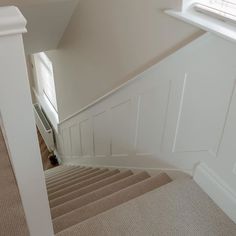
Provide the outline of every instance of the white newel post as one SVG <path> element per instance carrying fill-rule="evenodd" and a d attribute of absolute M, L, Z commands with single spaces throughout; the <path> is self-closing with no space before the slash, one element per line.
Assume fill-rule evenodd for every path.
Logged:
<path fill-rule="evenodd" d="M 0 10 L 0 111 L 6 139 L 12 164 L 17 181 L 30 233 L 31 236 L 50 236 L 54 235 L 51 219 L 49 205 L 47 198 L 46 188 L 40 156 L 39 146 L 37 140 L 36 131 L 29 88 L 22 35 L 26 30 L 26 21 L 20 12 L 16 7 L 2 7 Z"/>

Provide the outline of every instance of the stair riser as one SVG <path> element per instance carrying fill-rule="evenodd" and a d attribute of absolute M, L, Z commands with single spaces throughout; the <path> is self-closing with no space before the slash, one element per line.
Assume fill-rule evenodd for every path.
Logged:
<path fill-rule="evenodd" d="M 95 201 L 112 194 L 130 186 L 142 181 L 150 177 L 147 173 L 143 172 L 126 178 L 115 183 L 109 185 L 98 190 L 96 190 L 81 197 L 70 201 L 60 206 L 56 207 L 51 210 L 51 214 L 53 219 L 69 212 L 84 206 L 90 203 Z"/>
<path fill-rule="evenodd" d="M 74 170 L 75 169 L 82 168 L 80 167 L 68 167 L 65 169 L 63 169 L 59 171 L 53 171 L 55 172 L 45 174 L 45 178 L 48 180 L 50 180 L 54 178 L 55 177 L 59 176 L 63 174 Z M 52 170 L 54 170 L 53 168 Z"/>
<path fill-rule="evenodd" d="M 120 191 L 87 205 L 71 212 L 56 218 L 53 221 L 54 229 L 55 233 L 59 232 L 69 227 L 79 223 L 91 217 L 98 215 L 98 214 L 108 210 L 130 200 L 139 196 L 145 193 L 153 190 L 171 181 L 168 176 L 159 176 L 157 177 L 153 177 L 138 183 Z"/>
<path fill-rule="evenodd" d="M 91 172 L 86 174 L 79 178 L 70 182 L 70 183 L 63 184 L 59 186 L 52 188 L 48 189 L 48 192 L 49 196 L 54 193 L 61 190 L 66 189 L 66 187 L 68 187 L 74 184 L 76 184 L 89 179 L 105 172 L 108 172 L 107 168 L 106 170 L 101 170 L 91 171 Z"/>
<path fill-rule="evenodd" d="M 71 192 L 79 190 L 102 179 L 103 179 L 103 174 L 99 174 L 101 175 L 98 175 L 89 179 L 88 179 L 76 184 L 74 184 L 56 192 L 49 195 L 48 196 L 49 200 L 51 201 L 55 199 L 66 195 Z"/>
<path fill-rule="evenodd" d="M 47 187 L 48 193 L 52 192 L 57 191 L 57 189 L 63 188 L 63 185 L 66 185 L 67 181 L 66 179 L 62 178 L 61 177 L 61 181 L 59 181 L 56 185 L 55 183 L 52 185 L 48 185 Z M 89 169 L 87 170 L 86 170 L 79 174 L 80 175 L 76 177 L 72 180 L 75 182 L 81 178 L 85 176 L 89 175 L 96 172 L 100 170 L 101 169 Z M 72 184 L 72 181 L 70 181 L 69 180 L 68 185 Z"/>
<path fill-rule="evenodd" d="M 78 173 L 76 172 L 88 169 L 92 169 L 91 168 L 87 168 L 82 167 L 78 168 L 68 169 L 68 170 L 61 173 L 57 175 L 53 176 L 49 178 L 45 178 L 47 179 L 47 183 L 49 183 L 61 178 L 64 176 L 74 173 Z"/>
<path fill-rule="evenodd" d="M 82 168 L 79 166 L 67 166 L 61 165 L 57 167 L 49 170 L 45 171 L 45 176 L 50 176 L 50 175 L 62 173 L 64 171 L 71 169 L 78 168 Z"/>
<path fill-rule="evenodd" d="M 63 196 L 50 201 L 50 207 L 52 208 L 62 204 L 66 202 L 82 196 L 90 192 L 98 189 L 105 186 L 116 182 L 129 176 L 133 175 L 134 174 L 130 171 L 126 171 L 126 172 L 115 174 L 109 175 L 109 173 L 103 176 L 105 177 L 100 180 L 96 180 L 98 181 L 94 183 L 80 189 L 76 191 L 76 190 Z"/>
<path fill-rule="evenodd" d="M 73 173 L 71 173 L 58 179 L 53 181 L 53 182 L 48 183 L 47 186 L 49 188 L 56 186 L 59 184 L 66 183 L 64 182 L 70 181 L 74 179 L 78 178 L 87 173 L 87 172 L 93 170 L 91 169 L 83 169 L 83 170 Z"/>

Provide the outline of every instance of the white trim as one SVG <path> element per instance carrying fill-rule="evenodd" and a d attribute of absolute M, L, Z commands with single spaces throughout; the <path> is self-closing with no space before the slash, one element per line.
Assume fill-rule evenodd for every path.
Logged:
<path fill-rule="evenodd" d="M 70 161 L 62 162 L 62 165 L 67 166 L 81 166 L 85 167 L 102 168 L 116 169 L 123 170 L 130 170 L 135 173 L 136 172 L 145 171 L 149 173 L 151 175 L 156 175 L 162 173 L 160 172 L 164 172 L 168 174 L 172 180 L 174 180 L 182 178 L 191 178 L 192 176 L 192 171 L 190 170 L 183 170 L 172 168 L 152 168 L 142 167 L 130 166 L 126 166 L 122 165 L 118 166 L 114 163 L 115 164 L 97 164 L 93 163 L 89 164 L 85 163 L 81 164 L 80 162 L 68 162 Z"/>
<path fill-rule="evenodd" d="M 24 33 L 28 31 L 26 29 L 26 25 L 27 21 L 26 20 L 17 7 L 13 6 L 10 6 L 6 7 L 1 7 L 0 10 L 0 36 L 4 36 L 8 35 Z"/>
<path fill-rule="evenodd" d="M 143 75 L 149 71 L 153 71 L 152 70 L 157 64 L 154 64 L 145 70 L 141 73 L 137 75 L 133 78 L 125 82 L 119 86 L 118 86 L 102 96 L 97 99 L 81 109 L 70 116 L 59 122 L 58 126 L 60 126 L 71 119 L 77 116 L 83 112 L 87 110 L 95 105 L 100 102 L 111 96 L 126 87 L 127 87 L 136 81 L 142 79 L 142 75 Z M 190 45 L 195 42 L 197 42 L 205 38 L 210 36 L 206 34 L 204 35 L 202 35 L 193 40 Z M 158 64 L 167 59 L 166 57 L 158 62 Z M 176 53 L 182 49 L 180 47 L 179 49 L 174 52 Z M 185 48 L 189 46 L 187 45 L 185 45 Z"/>
<path fill-rule="evenodd" d="M 208 32 L 211 32 L 227 40 L 229 40 L 235 43 L 236 41 L 236 26 L 230 24 L 222 21 L 213 17 L 208 16 L 203 14 L 188 10 L 184 11 L 169 10 L 165 10 L 165 13 L 173 17 L 198 27 Z"/>
<path fill-rule="evenodd" d="M 76 116 L 83 112 L 91 107 L 92 107 L 103 100 L 107 98 L 113 94 L 126 87 L 138 79 L 140 79 L 140 77 L 136 77 L 132 79 L 131 79 L 117 87 L 104 95 L 100 97 L 91 103 L 81 109 L 77 112 L 73 114 L 65 119 L 61 121 L 60 121 L 59 125 L 60 125 L 71 119 Z"/>
<path fill-rule="evenodd" d="M 198 184 L 212 199 L 236 224 L 236 195 L 235 191 L 231 188 L 211 169 L 204 163 L 202 161 L 197 167 L 195 171 L 194 178 L 194 179 Z"/>
<path fill-rule="evenodd" d="M 12 165 L 19 190 L 21 198 L 30 235 L 37 236 L 50 236 L 54 235 L 50 212 L 50 209 L 47 194 L 45 180 L 40 153 L 36 130 L 28 78 L 23 41 L 21 33 L 26 32 L 25 26 L 27 22 L 16 7 L 2 7 L 0 10 L 0 69 L 1 73 L 0 82 L 0 109 L 2 121 L 1 126 L 4 126 L 6 140 Z M 19 119 L 19 114 L 23 115 L 24 119 Z M 9 91 L 14 95 L 9 98 Z"/>
<path fill-rule="evenodd" d="M 224 9 L 222 9 L 214 7 L 214 5 L 206 5 L 201 3 L 197 3 L 195 4 L 194 5 L 194 9 L 199 12 L 215 18 L 221 20 L 228 22 L 236 23 L 236 17 L 235 15 L 230 13 L 231 12 L 224 11 Z"/>
<path fill-rule="evenodd" d="M 122 168 L 133 169 L 155 171 L 163 170 L 164 171 L 176 171 L 184 173 L 193 176 L 193 172 L 192 169 L 181 169 L 173 167 L 167 165 L 163 165 L 158 161 L 154 159 L 145 157 L 144 156 L 134 157 L 128 157 L 130 158 L 120 156 L 119 158 L 112 156 L 114 157 L 95 157 L 97 158 L 91 157 L 83 157 L 73 156 L 73 157 L 61 155 L 62 160 L 62 164 L 67 165 L 77 165 L 88 166 L 97 167 L 118 168 Z"/>

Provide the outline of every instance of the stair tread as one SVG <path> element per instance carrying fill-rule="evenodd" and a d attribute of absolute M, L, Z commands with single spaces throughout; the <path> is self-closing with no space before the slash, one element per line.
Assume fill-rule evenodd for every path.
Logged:
<path fill-rule="evenodd" d="M 48 179 L 46 179 L 47 186 L 48 186 L 59 181 L 66 179 L 67 177 L 69 178 L 74 175 L 79 174 L 86 171 L 93 169 L 91 168 L 78 168 L 80 169 L 75 169 L 69 172 L 64 173 L 55 177 Z"/>
<path fill-rule="evenodd" d="M 145 193 L 153 190 L 165 184 L 170 182 L 171 180 L 167 174 L 163 173 L 157 176 L 151 177 L 128 187 L 112 194 L 102 198 L 82 207 L 65 214 L 54 219 L 53 222 L 55 233 L 57 233 L 63 230 L 87 219 L 110 209 L 116 206 L 124 203 Z"/>
<path fill-rule="evenodd" d="M 70 166 L 64 165 L 60 165 L 52 169 L 46 170 L 44 171 L 46 175 L 49 174 L 55 173 L 62 170 L 73 168 L 80 168 L 80 166 Z"/>
<path fill-rule="evenodd" d="M 75 199 L 69 201 L 59 206 L 55 207 L 51 209 L 51 214 L 53 219 L 59 216 L 67 213 L 71 211 L 84 206 L 90 203 L 109 195 L 121 190 L 122 189 L 127 188 L 127 187 L 142 181 L 150 177 L 147 173 L 148 172 L 141 172 L 130 176 L 129 176 L 121 180 L 103 187 L 99 189 L 93 191 Z"/>
<path fill-rule="evenodd" d="M 93 170 L 95 169 L 89 168 L 91 169 L 86 169 L 80 170 L 76 172 L 74 172 L 65 176 L 60 176 L 60 178 L 57 178 L 57 179 L 53 181 L 47 182 L 47 187 L 51 187 L 56 186 L 60 183 L 61 184 L 64 182 L 66 182 L 79 177 L 87 173 L 87 171 Z"/>
<path fill-rule="evenodd" d="M 191 178 L 185 178 L 176 180 L 155 190 L 109 210 L 89 219 L 64 230 L 56 234 L 56 236 L 75 236 L 79 235 L 88 236 L 126 235 L 133 236 L 164 235 L 168 236 L 172 235 L 212 235 L 216 236 L 229 235 L 236 235 L 236 224 L 225 215 L 225 214 Z"/>
<path fill-rule="evenodd" d="M 66 175 L 74 173 L 81 170 L 82 169 L 87 169 L 89 168 L 79 167 L 73 167 L 75 168 L 65 169 L 61 170 L 63 171 L 59 171 L 48 177 L 46 177 L 47 182 L 50 182 L 56 180 L 57 178 L 61 178 L 62 176 L 66 176 Z"/>
<path fill-rule="evenodd" d="M 50 198 L 51 200 L 51 196 L 55 196 L 53 195 L 62 191 L 63 193 L 65 189 L 67 192 L 68 188 L 69 188 L 74 185 L 79 184 L 96 176 L 104 173 L 110 171 L 107 169 L 102 169 L 104 170 L 99 170 L 91 172 L 92 173 L 87 173 L 87 174 L 82 176 L 77 179 L 74 180 L 69 183 L 63 184 L 57 187 L 52 188 L 48 189 L 49 200 Z"/>
<path fill-rule="evenodd" d="M 109 184 L 117 181 L 128 176 L 132 175 L 132 172 L 130 171 L 125 171 L 120 173 L 120 171 L 118 170 L 114 170 L 107 173 L 105 173 L 100 177 L 104 177 L 99 179 L 98 180 L 98 181 L 94 183 L 77 190 L 71 192 L 55 199 L 51 201 L 50 200 L 50 204 L 51 208 L 62 204 L 70 200 L 72 200 L 85 194 L 92 191 Z"/>
<path fill-rule="evenodd" d="M 48 180 L 64 173 L 72 171 L 75 169 L 77 169 L 82 168 L 77 166 L 75 167 L 65 167 L 58 169 L 56 169 L 60 167 L 61 166 L 57 167 L 56 167 L 52 169 L 51 170 L 50 168 L 51 172 L 45 171 L 45 178 Z"/>
<path fill-rule="evenodd" d="M 46 170 L 44 172 L 45 175 L 49 175 L 58 171 L 68 168 L 69 167 L 61 165 L 59 166 L 58 166 L 52 169 Z"/>
<path fill-rule="evenodd" d="M 75 191 L 77 191 L 81 189 L 97 182 L 103 179 L 104 174 L 100 174 L 100 175 L 93 177 L 89 179 L 83 181 L 79 183 L 74 184 L 56 192 L 49 195 L 48 196 L 49 200 L 52 201 L 60 197 L 62 197 L 71 193 Z"/>
<path fill-rule="evenodd" d="M 72 185 L 80 182 L 87 179 L 100 174 L 106 172 L 110 170 L 106 169 L 92 169 L 92 170 L 87 172 L 83 175 L 69 182 L 63 183 L 59 185 L 55 186 L 51 188 L 48 188 L 48 193 L 50 194 L 65 188 Z"/>

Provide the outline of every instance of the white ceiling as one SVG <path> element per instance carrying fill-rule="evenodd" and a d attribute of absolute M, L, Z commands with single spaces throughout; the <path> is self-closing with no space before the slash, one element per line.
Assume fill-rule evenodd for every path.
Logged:
<path fill-rule="evenodd" d="M 41 51 L 44 51 L 56 48 L 67 26 L 75 8 L 77 4 L 78 0 L 0 0 L 0 6 L 6 6 L 13 5 L 18 7 L 21 11 L 27 20 L 27 28 L 28 32 L 24 36 L 24 41 L 25 45 L 26 53 L 33 53 Z"/>

